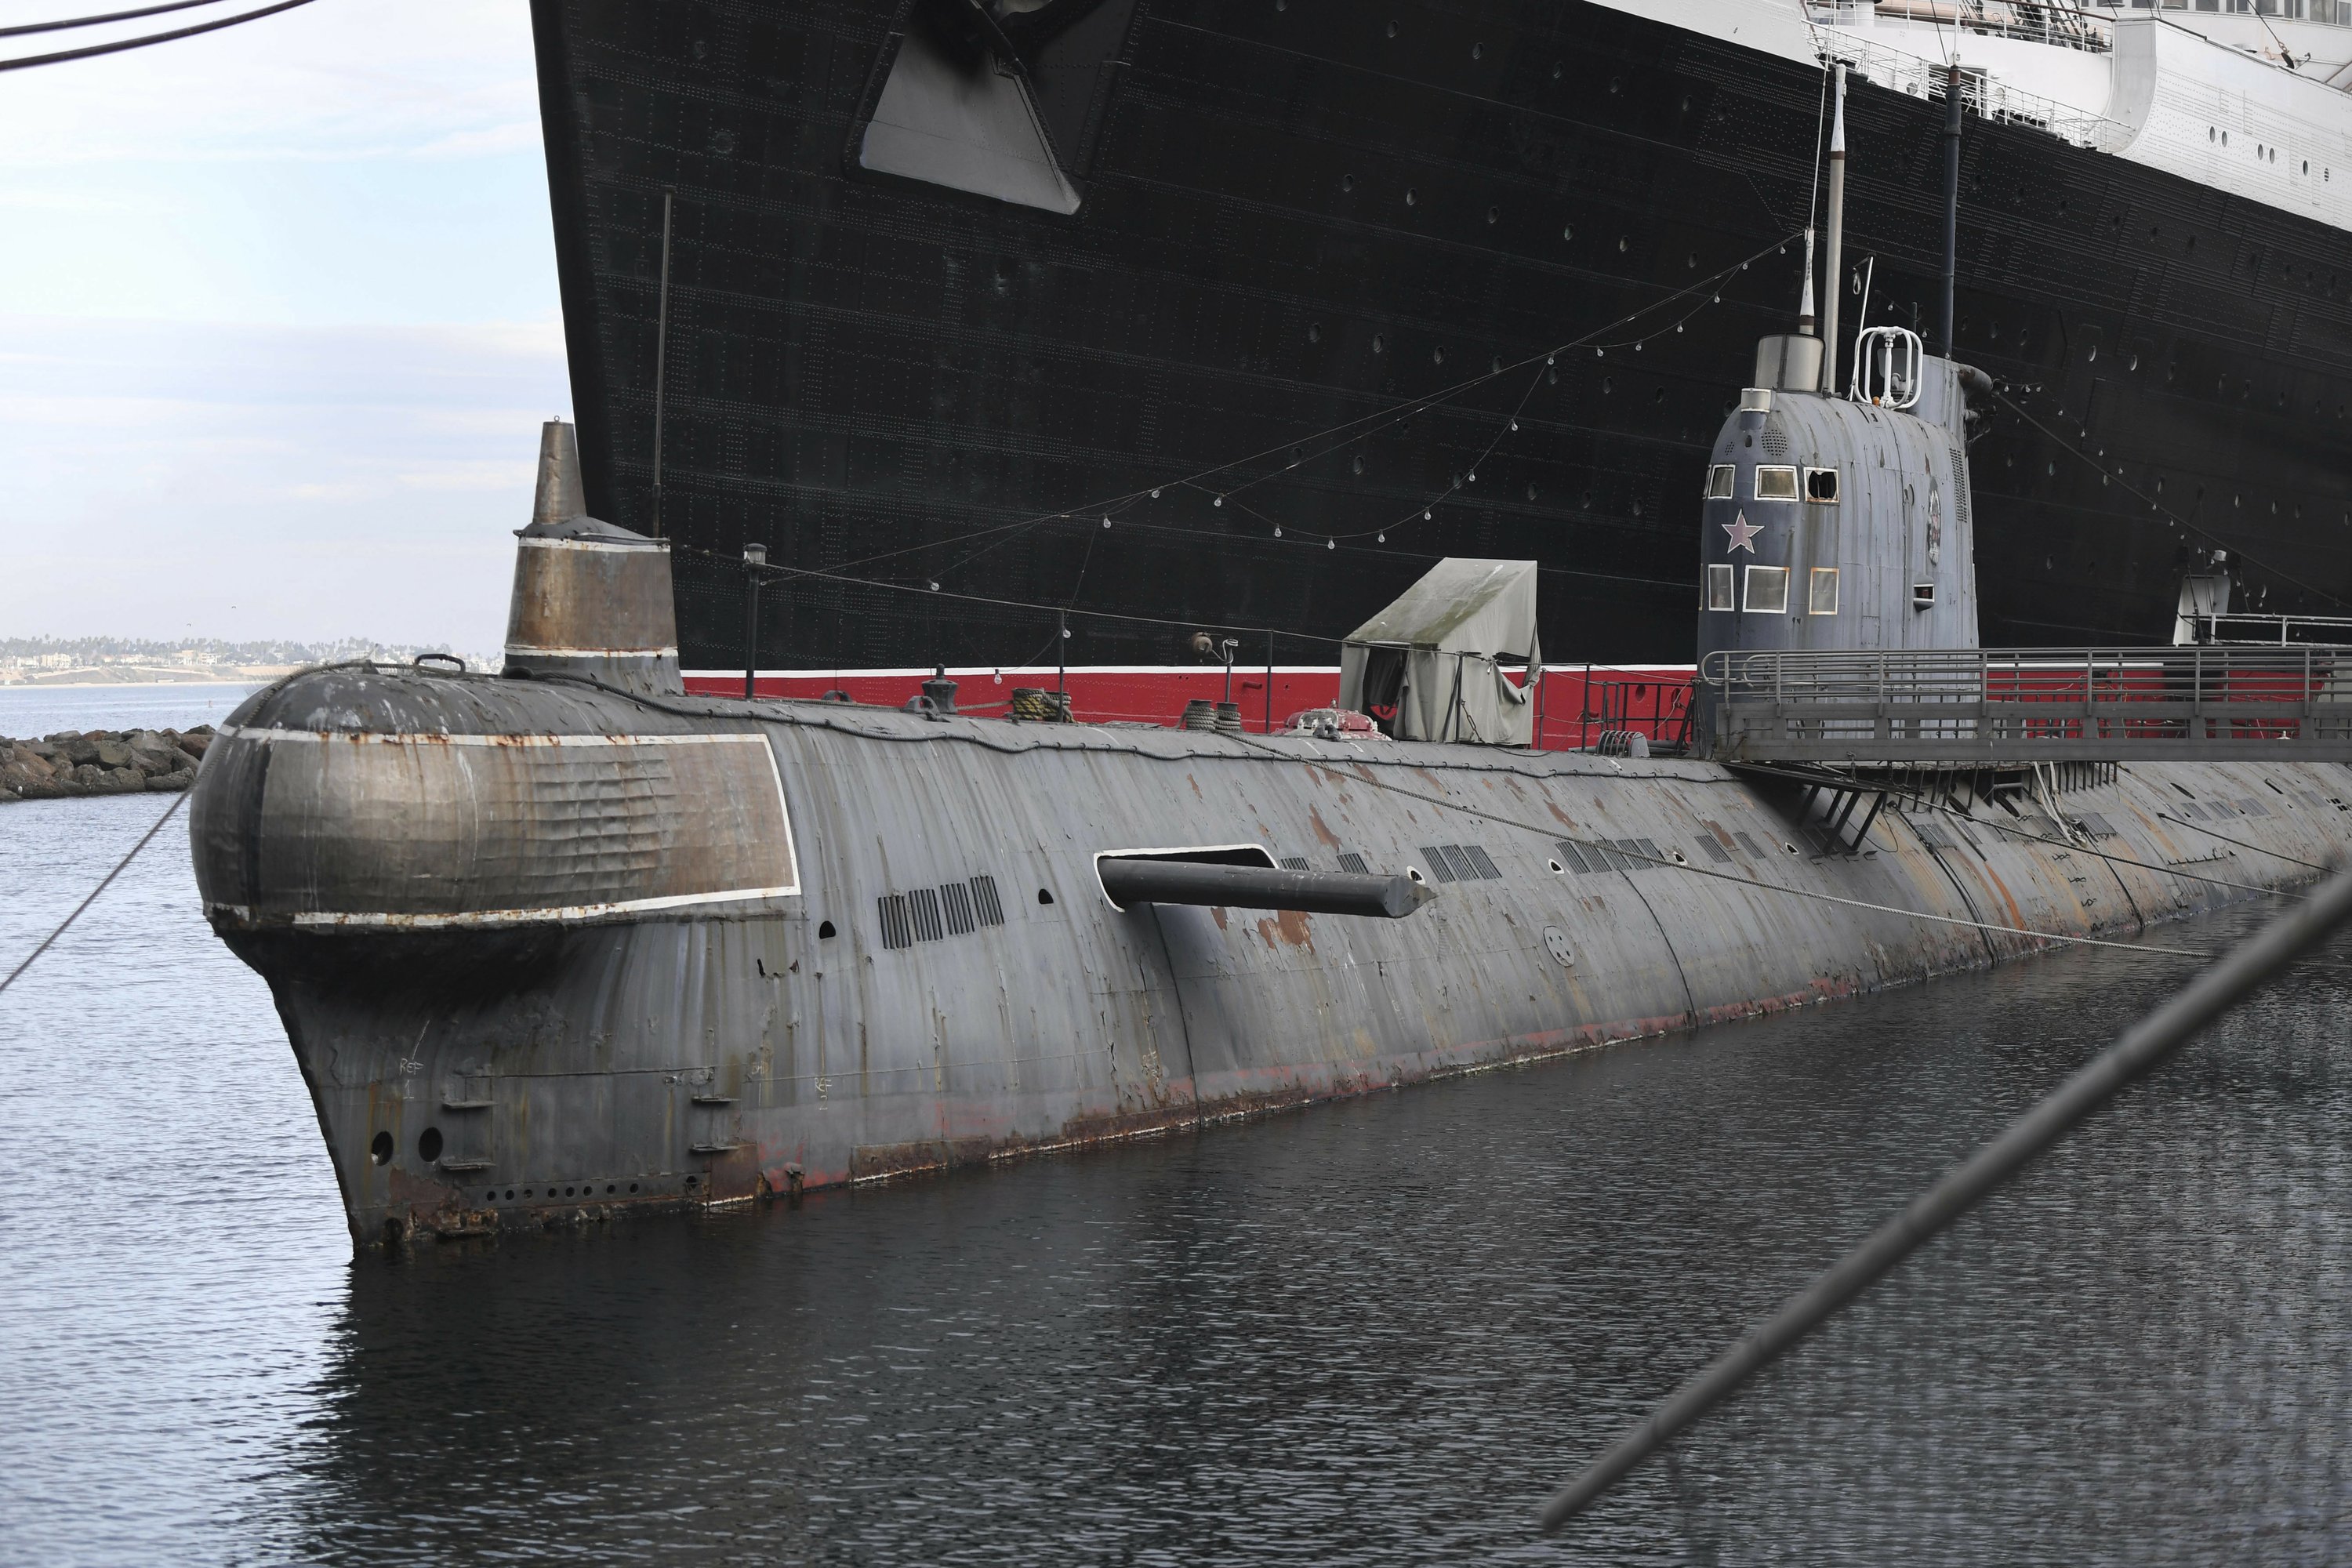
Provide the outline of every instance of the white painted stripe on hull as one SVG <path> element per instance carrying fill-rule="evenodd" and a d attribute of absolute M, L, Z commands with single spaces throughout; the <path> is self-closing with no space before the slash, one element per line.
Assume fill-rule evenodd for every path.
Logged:
<path fill-rule="evenodd" d="M 629 915 L 796 896 L 800 889 L 794 886 L 663 896 L 604 903 L 551 908 L 475 910 L 442 914 L 373 912 L 298 912 L 291 917 L 291 924 L 304 928 L 353 928 L 425 930 L 510 927 L 533 924 L 571 924 Z"/>

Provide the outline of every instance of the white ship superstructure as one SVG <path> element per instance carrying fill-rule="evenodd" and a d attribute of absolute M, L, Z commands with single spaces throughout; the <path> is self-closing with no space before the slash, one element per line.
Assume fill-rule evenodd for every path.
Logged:
<path fill-rule="evenodd" d="M 2342 229 L 2352 221 L 2352 7 L 2329 0 L 2287 0 L 2298 16 L 2166 8 L 2079 8 L 1988 0 L 1884 0 L 1878 4 L 1806 5 L 1800 0 L 1595 0 L 1597 4 L 1793 60 L 1843 59 L 1859 77 L 1917 98 L 1941 97 L 1948 66 L 1958 64 L 1970 111 L 2009 122 L 2037 125 L 2065 140 Z"/>

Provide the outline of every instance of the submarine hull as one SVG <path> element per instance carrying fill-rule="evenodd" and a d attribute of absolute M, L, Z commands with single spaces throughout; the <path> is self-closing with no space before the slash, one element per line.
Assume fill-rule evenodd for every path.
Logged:
<path fill-rule="evenodd" d="M 2062 934 L 2123 932 L 2300 878 L 2346 847 L 2352 780 L 2341 764 L 2260 761 L 2074 768 L 2061 806 L 2105 830 L 2085 843 L 2021 794 L 1959 816 L 1885 809 L 1842 836 L 1801 788 L 1707 763 L 945 718 L 833 704 L 646 700 L 584 683 L 366 669 L 308 673 L 252 699 L 224 728 L 196 784 L 192 829 L 200 886 L 215 929 L 268 982 L 319 1113 L 357 1244 L 746 1199 L 1170 1129 L 1863 992 L 2022 954 Z M 1101 855 L 1197 852 L 1330 872 L 1402 874 L 1435 893 L 1402 919 L 1144 903 L 1119 910 L 1102 892 Z M 2231 806 L 2234 848 L 2168 817 L 2182 794 Z"/>

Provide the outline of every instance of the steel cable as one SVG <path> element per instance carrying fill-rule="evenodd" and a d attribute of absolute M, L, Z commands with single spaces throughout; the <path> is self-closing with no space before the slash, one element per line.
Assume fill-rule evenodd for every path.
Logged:
<path fill-rule="evenodd" d="M 185 801 L 189 791 L 184 789 L 177 795 L 166 810 L 93 889 L 5 979 L 0 979 L 0 992 L 5 992 L 79 919 L 146 847 Z"/>
<path fill-rule="evenodd" d="M 122 52 L 220 30 L 310 4 L 311 0 L 279 0 L 274 4 L 244 13 L 155 34 L 34 56 L 0 59 L 0 72 L 60 63 Z"/>

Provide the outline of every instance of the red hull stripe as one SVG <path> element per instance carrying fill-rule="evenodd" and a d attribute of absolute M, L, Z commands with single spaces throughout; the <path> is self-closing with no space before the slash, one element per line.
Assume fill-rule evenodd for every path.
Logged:
<path fill-rule="evenodd" d="M 1538 745 L 1554 749 L 1585 744 L 1603 728 L 1628 728 L 1659 738 L 1679 735 L 1693 674 L 1692 666 L 1579 667 L 1546 670 L 1539 709 L 1543 721 Z M 1065 677 L 1074 713 L 1082 721 L 1179 724 L 1188 700 L 1224 699 L 1226 674 L 1221 668 L 1189 666 L 1072 667 Z M 830 670 L 761 670 L 754 688 L 761 698 L 814 699 L 838 689 L 860 703 L 899 708 L 918 694 L 929 668 Z M 1005 713 L 1015 687 L 1055 688 L 1058 672 L 1048 669 L 953 668 L 958 710 L 991 717 Z M 1275 667 L 1271 710 L 1277 728 L 1294 713 L 1335 703 L 1340 675 L 1337 666 Z M 1267 729 L 1267 670 L 1262 667 L 1233 670 L 1231 693 L 1250 732 Z M 684 676 L 688 691 L 707 696 L 742 696 L 742 671 L 693 670 Z"/>

